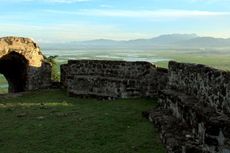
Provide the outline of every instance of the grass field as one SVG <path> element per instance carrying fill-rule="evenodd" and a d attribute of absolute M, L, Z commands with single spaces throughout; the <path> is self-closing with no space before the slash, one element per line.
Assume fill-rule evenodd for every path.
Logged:
<path fill-rule="evenodd" d="M 6 99 L 2 98 L 0 100 L 0 114 L 1 118 L 0 127 L 0 152 L 3 153 L 151 153 L 164 153 L 165 151 L 162 146 L 159 139 L 158 133 L 154 130 L 153 125 L 141 116 L 141 112 L 147 110 L 157 104 L 152 100 L 134 99 L 110 101 L 99 101 L 92 99 L 80 99 L 67 97 L 65 92 L 61 90 L 45 90 L 28 93 L 20 97 L 10 98 Z"/>
<path fill-rule="evenodd" d="M 230 71 L 230 54 L 222 54 L 224 53 L 217 54 L 219 53 L 211 54 L 191 53 L 181 52 L 183 53 L 173 52 L 160 52 L 162 53 L 158 53 L 158 55 L 180 62 L 191 63 L 203 64 L 216 68 Z M 168 61 L 163 61 L 161 62 L 156 62 L 155 64 L 159 65 L 161 67 L 168 67 Z"/>

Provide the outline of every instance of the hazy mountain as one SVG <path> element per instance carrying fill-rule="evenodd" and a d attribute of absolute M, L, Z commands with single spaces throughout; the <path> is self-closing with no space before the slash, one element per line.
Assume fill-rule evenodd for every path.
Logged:
<path fill-rule="evenodd" d="M 150 39 L 153 40 L 151 41 L 155 43 L 168 44 L 175 43 L 179 42 L 193 39 L 199 37 L 195 34 L 172 34 L 168 35 L 162 35 L 155 38 Z"/>
<path fill-rule="evenodd" d="M 149 39 L 140 39 L 125 41 L 118 41 L 106 39 L 100 39 L 85 41 L 77 41 L 65 43 L 42 43 L 41 46 L 44 49 L 115 49 L 119 48 L 136 49 L 155 49 L 162 48 L 169 49 L 174 48 L 172 49 L 183 48 L 209 48 L 230 47 L 230 39 L 217 38 L 209 37 L 201 37 L 195 34 L 171 34 L 167 35 L 163 35 Z"/>
<path fill-rule="evenodd" d="M 199 37 L 189 40 L 178 43 L 178 45 L 188 46 L 199 47 L 205 47 L 203 48 L 207 47 L 209 48 L 210 47 L 230 47 L 230 39 L 217 38 L 209 37 Z"/>

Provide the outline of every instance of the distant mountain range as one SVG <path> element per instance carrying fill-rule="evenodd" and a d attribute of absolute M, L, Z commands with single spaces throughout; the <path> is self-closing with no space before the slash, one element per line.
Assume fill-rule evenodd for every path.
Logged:
<path fill-rule="evenodd" d="M 167 49 L 188 48 L 192 49 L 201 48 L 207 49 L 210 48 L 230 48 L 230 38 L 226 39 L 222 38 L 204 37 L 201 37 L 195 34 L 170 34 L 168 35 L 163 35 L 149 39 L 140 39 L 124 41 L 120 41 L 105 39 L 100 39 L 85 41 L 78 41 L 63 43 L 42 43 L 41 46 L 44 49 Z"/>

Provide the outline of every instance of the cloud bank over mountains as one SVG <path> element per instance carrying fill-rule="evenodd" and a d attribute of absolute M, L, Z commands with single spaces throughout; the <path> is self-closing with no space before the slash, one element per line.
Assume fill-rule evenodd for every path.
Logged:
<path fill-rule="evenodd" d="M 125 40 L 143 38 L 149 38 L 153 36 L 161 35 L 167 33 L 196 33 L 202 36 L 206 36 L 226 38 L 230 37 L 230 33 L 229 29 L 230 25 L 230 0 L 145 0 L 1 0 L 0 11 L 0 36 L 15 35 L 19 36 L 30 37 L 41 42 L 62 42 L 80 40 L 99 39 L 101 38 L 119 40 Z"/>

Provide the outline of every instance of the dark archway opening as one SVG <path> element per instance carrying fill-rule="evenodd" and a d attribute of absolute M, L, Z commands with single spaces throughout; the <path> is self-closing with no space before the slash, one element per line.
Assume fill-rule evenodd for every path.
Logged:
<path fill-rule="evenodd" d="M 2 73 L 5 77 L 8 82 L 8 92 L 10 93 L 21 92 L 25 91 L 26 87 L 27 74 L 28 60 L 22 55 L 16 52 L 12 52 L 0 58 L 0 73 Z"/>

